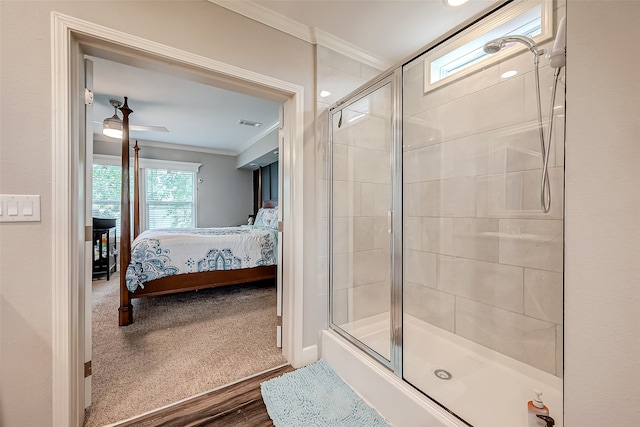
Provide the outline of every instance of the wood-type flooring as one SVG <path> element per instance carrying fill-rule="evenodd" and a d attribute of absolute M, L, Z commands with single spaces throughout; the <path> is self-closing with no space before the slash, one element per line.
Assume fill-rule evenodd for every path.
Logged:
<path fill-rule="evenodd" d="M 142 427 L 245 427 L 274 427 L 268 414 L 261 395 L 260 383 L 294 370 L 289 364 L 257 375 L 228 386 L 215 390 L 121 423 L 115 424 L 119 427 L 129 426 Z"/>

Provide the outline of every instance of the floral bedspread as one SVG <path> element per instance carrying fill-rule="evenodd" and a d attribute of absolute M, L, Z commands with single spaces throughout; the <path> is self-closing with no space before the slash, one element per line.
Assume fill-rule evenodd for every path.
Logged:
<path fill-rule="evenodd" d="M 131 260 L 126 272 L 126 286 L 132 293 L 139 287 L 144 288 L 144 283 L 156 279 L 172 275 L 217 270 L 243 269 L 277 264 L 277 230 L 261 227 L 242 226 L 238 227 L 183 229 L 160 229 L 143 231 L 132 243 Z"/>

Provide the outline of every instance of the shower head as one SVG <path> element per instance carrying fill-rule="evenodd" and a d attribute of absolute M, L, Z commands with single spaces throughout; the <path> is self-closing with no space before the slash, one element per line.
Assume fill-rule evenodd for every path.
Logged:
<path fill-rule="evenodd" d="M 502 41 L 499 39 L 497 40 L 493 40 L 489 42 L 486 43 L 483 48 L 484 52 L 488 54 L 494 54 L 498 52 L 502 49 L 503 45 L 503 44 L 499 42 Z"/>
<path fill-rule="evenodd" d="M 498 52 L 505 47 L 507 43 L 512 43 L 517 42 L 525 45 L 536 57 L 543 54 L 543 52 L 537 49 L 537 45 L 531 38 L 524 36 L 514 35 L 512 36 L 507 36 L 495 39 L 488 42 L 484 45 L 484 52 L 488 54 L 494 54 Z"/>

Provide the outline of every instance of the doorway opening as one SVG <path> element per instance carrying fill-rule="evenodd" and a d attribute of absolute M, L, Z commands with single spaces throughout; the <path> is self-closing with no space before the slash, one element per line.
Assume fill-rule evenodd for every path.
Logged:
<path fill-rule="evenodd" d="M 84 139 L 81 131 L 82 107 L 80 93 L 84 85 L 81 63 L 86 54 L 131 63 L 143 61 L 159 66 L 165 63 L 177 75 L 186 76 L 223 87 L 279 101 L 283 104 L 283 122 L 281 130 L 281 141 L 283 187 L 281 208 L 282 220 L 292 230 L 301 229 L 302 218 L 292 216 L 293 206 L 302 203 L 302 132 L 303 116 L 302 87 L 205 58 L 63 15 L 54 14 L 53 97 L 54 193 L 52 210 L 54 259 L 53 264 L 54 295 L 53 300 L 53 425 L 81 425 L 83 417 L 84 379 L 82 364 L 85 342 L 83 325 L 85 314 L 83 310 L 85 294 L 83 288 L 85 235 L 89 229 L 84 218 L 86 195 L 83 178 L 86 171 Z M 285 233 L 280 241 L 285 261 L 282 271 L 282 303 L 283 355 L 292 366 L 301 366 L 302 355 L 301 302 L 302 270 L 302 250 L 292 251 L 293 246 L 302 248 L 302 234 Z M 301 183 L 294 187 L 293 181 Z"/>
<path fill-rule="evenodd" d="M 278 346 L 278 288 L 273 280 L 133 300 L 134 323 L 120 328 L 116 322 L 121 270 L 115 272 L 111 280 L 93 269 L 95 278 L 84 287 L 92 304 L 85 309 L 85 339 L 90 342 L 91 354 L 85 354 L 85 363 L 91 363 L 91 378 L 85 381 L 85 427 L 98 426 L 126 419 L 287 363 Z M 235 156 L 218 154 L 216 148 L 177 145 L 180 126 L 208 109 L 207 122 L 193 119 L 183 140 L 196 140 L 198 135 L 233 135 L 235 117 L 258 117 L 276 120 L 275 124 L 248 141 L 278 144 L 277 122 L 281 104 L 170 76 L 150 63 L 141 61 L 134 67 L 89 55 L 93 67 L 85 66 L 86 81 L 92 81 L 93 105 L 85 126 L 92 132 L 86 132 L 87 165 L 92 165 L 93 186 L 87 181 L 87 209 L 97 218 L 120 218 L 121 141 L 100 135 L 102 119 L 111 115 L 106 102 L 125 93 L 136 124 L 144 122 L 166 125 L 171 133 L 158 133 L 145 126 L 132 137 L 139 145 L 140 204 L 141 230 L 176 227 L 190 229 L 198 227 L 197 233 L 238 233 L 250 230 L 241 225 L 247 213 L 253 214 L 250 168 L 242 168 Z M 182 251 L 166 242 L 172 265 L 181 266 Z M 211 248 L 201 248 L 202 252 L 190 247 L 189 259 L 201 259 Z M 267 163 L 281 148 L 275 144 L 271 158 L 253 159 L 254 163 Z M 269 194 L 268 200 L 277 199 L 277 180 L 273 186 L 276 191 Z M 244 245 L 233 250 L 236 257 L 243 253 Z M 171 111 L 167 116 L 165 110 L 155 105 L 167 105 Z M 92 247 L 89 258 L 101 252 Z M 220 123 L 211 125 L 213 112 Z M 172 122 L 172 114 L 181 118 L 177 124 Z M 147 113 L 155 107 L 155 118 Z M 155 141 L 156 136 L 170 142 Z M 190 204 L 177 205 L 186 199 Z M 186 169 L 197 164 L 195 171 Z M 153 94 L 162 92 L 162 99 Z M 123 389 L 128 397 L 122 400 Z M 260 228 L 250 228 L 256 234 Z"/>

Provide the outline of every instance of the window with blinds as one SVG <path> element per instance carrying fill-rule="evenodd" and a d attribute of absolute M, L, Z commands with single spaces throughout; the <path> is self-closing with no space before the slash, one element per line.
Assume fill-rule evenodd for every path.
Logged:
<path fill-rule="evenodd" d="M 122 170 L 120 166 L 98 164 L 94 164 L 92 171 L 92 216 L 96 218 L 101 218 L 116 219 L 116 235 L 120 237 L 120 228 L 121 184 Z M 133 187 L 133 177 L 130 184 Z M 132 176 L 133 172 L 129 175 Z"/>
<path fill-rule="evenodd" d="M 195 227 L 195 211 L 196 207 L 195 188 L 195 173 L 190 171 L 146 168 L 145 173 L 145 200 L 147 229 L 170 228 L 190 228 Z"/>
<path fill-rule="evenodd" d="M 197 174 L 200 164 L 184 162 L 149 159 L 140 159 L 140 182 L 141 230 L 164 228 L 190 228 L 196 226 Z M 92 215 L 97 218 L 116 218 L 116 235 L 120 236 L 121 173 L 120 158 L 114 156 L 94 154 L 92 194 Z M 133 181 L 134 177 L 133 167 L 130 171 L 131 206 L 133 210 L 134 185 Z"/>

